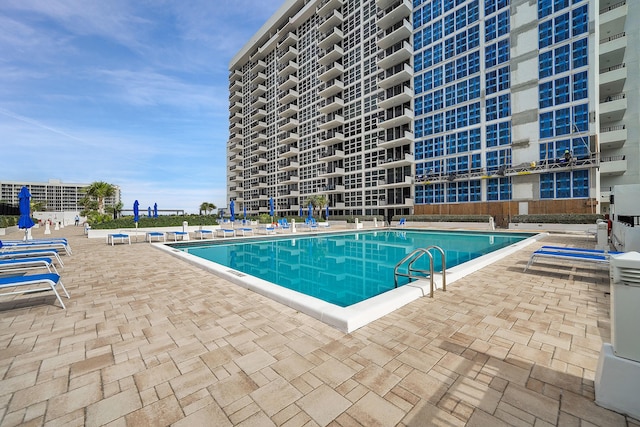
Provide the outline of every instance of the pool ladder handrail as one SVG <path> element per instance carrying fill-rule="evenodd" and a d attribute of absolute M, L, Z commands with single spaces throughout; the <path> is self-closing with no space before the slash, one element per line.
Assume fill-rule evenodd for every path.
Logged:
<path fill-rule="evenodd" d="M 430 297 L 433 298 L 434 288 L 434 260 L 433 256 L 429 251 L 430 249 L 434 249 L 440 252 L 442 259 L 442 287 L 443 291 L 446 291 L 446 256 L 444 250 L 438 246 L 433 245 L 426 248 L 417 248 L 397 263 L 394 269 L 394 274 L 395 288 L 398 288 L 398 276 L 407 277 L 410 279 L 417 278 L 422 278 L 425 276 L 417 276 L 411 273 L 420 273 L 424 275 L 429 272 L 430 284 Z M 413 264 L 425 254 L 429 256 L 429 270 L 415 269 L 413 268 Z M 398 271 L 401 266 L 410 259 L 407 269 L 407 273 L 403 273 Z"/>

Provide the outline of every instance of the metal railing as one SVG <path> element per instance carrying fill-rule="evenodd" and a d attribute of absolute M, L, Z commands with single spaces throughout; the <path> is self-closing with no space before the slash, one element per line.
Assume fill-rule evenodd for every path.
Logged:
<path fill-rule="evenodd" d="M 434 288 L 434 260 L 433 256 L 428 250 L 433 249 L 439 251 L 441 255 L 441 262 L 442 268 L 441 272 L 442 276 L 442 287 L 443 291 L 446 291 L 446 256 L 444 250 L 437 246 L 433 245 L 426 248 L 418 248 L 413 251 L 396 264 L 394 271 L 394 284 L 396 289 L 398 286 L 398 277 L 406 277 L 410 279 L 408 280 L 429 277 L 430 281 L 430 297 L 433 298 Z M 414 263 L 425 255 L 429 256 L 429 270 L 425 270 L 414 268 Z M 401 272 L 400 273 L 399 268 L 408 262 L 407 273 Z"/>

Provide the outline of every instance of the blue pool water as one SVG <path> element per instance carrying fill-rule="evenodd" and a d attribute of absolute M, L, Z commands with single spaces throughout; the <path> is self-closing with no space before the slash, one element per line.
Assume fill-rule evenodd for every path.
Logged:
<path fill-rule="evenodd" d="M 417 248 L 425 248 L 433 245 L 441 247 L 446 252 L 446 267 L 450 268 L 528 238 L 530 234 L 435 231 L 407 231 L 388 230 L 314 235 L 283 236 L 259 240 L 253 239 L 231 242 L 188 243 L 171 245 L 175 248 L 253 276 L 343 307 L 351 305 L 385 292 L 394 288 L 394 266 L 403 258 Z M 441 271 L 441 257 L 439 252 L 432 250 L 435 272 Z M 428 269 L 427 257 L 423 257 L 425 262 L 422 266 L 417 263 L 414 267 Z M 406 284 L 409 279 L 401 278 L 398 285 Z"/>

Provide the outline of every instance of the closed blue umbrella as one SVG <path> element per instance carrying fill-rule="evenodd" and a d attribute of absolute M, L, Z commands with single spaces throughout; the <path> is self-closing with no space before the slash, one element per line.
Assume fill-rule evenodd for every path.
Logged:
<path fill-rule="evenodd" d="M 20 214 L 19 218 L 18 225 L 20 229 L 25 229 L 25 240 L 27 240 L 28 232 L 29 229 L 35 225 L 31 217 L 30 210 L 30 201 L 31 195 L 28 188 L 25 186 L 23 186 L 19 194 L 19 208 Z"/>
<path fill-rule="evenodd" d="M 311 203 L 309 203 L 308 210 L 308 219 L 311 220 L 312 218 L 313 207 Z"/>
<path fill-rule="evenodd" d="M 329 207 L 327 204 L 326 208 L 325 219 L 328 220 L 329 216 Z"/>
<path fill-rule="evenodd" d="M 136 226 L 139 221 L 139 204 L 138 200 L 135 200 L 133 205 L 134 221 L 136 224 Z"/>
<path fill-rule="evenodd" d="M 151 208 L 149 205 L 148 210 L 148 217 L 151 217 Z"/>
<path fill-rule="evenodd" d="M 302 217 L 303 217 L 303 209 L 301 205 L 300 204 L 299 212 L 299 216 Z"/>
<path fill-rule="evenodd" d="M 270 216 L 273 217 L 274 215 L 274 202 L 272 197 L 271 197 L 269 202 L 270 210 Z"/>
<path fill-rule="evenodd" d="M 153 213 L 153 217 L 156 218 L 158 217 L 158 210 L 157 203 L 154 203 Z"/>
<path fill-rule="evenodd" d="M 235 221 L 235 204 L 233 200 L 231 200 L 230 203 L 230 219 L 232 222 Z"/>
<path fill-rule="evenodd" d="M 246 206 L 244 206 L 243 211 L 244 219 L 246 222 L 247 213 Z"/>

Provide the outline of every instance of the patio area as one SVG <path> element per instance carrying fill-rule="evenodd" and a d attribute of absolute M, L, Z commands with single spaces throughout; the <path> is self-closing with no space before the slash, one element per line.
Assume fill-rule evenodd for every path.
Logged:
<path fill-rule="evenodd" d="M 594 378 L 601 344 L 610 341 L 609 272 L 604 267 L 540 262 L 522 273 L 532 251 L 543 245 L 562 245 L 594 248 L 595 240 L 581 235 L 552 234 L 514 255 L 455 282 L 432 298 L 424 297 L 348 335 L 290 308 L 228 282 L 142 242 L 110 246 L 102 239 L 87 239 L 81 227 L 67 227 L 51 234 L 68 238 L 75 254 L 64 258 L 63 281 L 70 294 L 66 311 L 60 308 L 52 293 L 0 298 L 0 425 L 131 426 L 233 426 L 553 426 L 640 426 L 639 422 L 594 404 Z M 44 229 L 35 229 L 34 238 L 42 238 Z"/>

